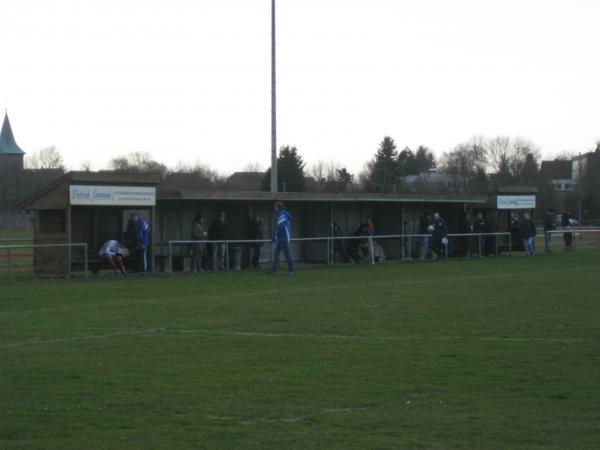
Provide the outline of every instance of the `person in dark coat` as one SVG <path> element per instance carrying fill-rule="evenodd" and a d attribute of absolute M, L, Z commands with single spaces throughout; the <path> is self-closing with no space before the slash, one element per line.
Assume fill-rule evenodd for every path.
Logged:
<path fill-rule="evenodd" d="M 205 243 L 194 243 L 190 247 L 192 258 L 191 271 L 197 273 L 203 273 L 202 264 L 202 260 L 206 252 L 207 247 Z M 197 241 L 203 241 L 207 239 L 207 233 L 205 230 L 204 218 L 199 214 L 193 219 L 192 226 L 192 240 Z"/>
<path fill-rule="evenodd" d="M 470 214 L 466 210 L 463 214 L 461 226 L 461 233 L 465 234 L 469 234 L 473 233 L 473 226 L 471 222 Z M 472 236 L 465 236 L 461 238 L 464 256 L 467 260 L 471 258 Z"/>
<path fill-rule="evenodd" d="M 334 239 L 334 255 L 339 253 L 343 256 L 344 262 L 349 262 L 351 259 L 355 262 L 360 262 L 361 260 L 358 254 L 354 248 L 350 246 L 346 239 Z M 337 223 L 333 223 L 333 233 L 334 237 L 339 238 L 344 237 L 341 229 Z"/>
<path fill-rule="evenodd" d="M 445 220 L 441 218 L 440 214 L 438 212 L 434 213 L 432 226 L 433 226 L 432 236 L 433 244 L 433 248 L 436 254 L 436 259 L 439 260 L 447 255 L 447 249 L 448 241 L 447 237 L 448 231 L 447 225 Z"/>
<path fill-rule="evenodd" d="M 565 231 L 563 234 L 563 240 L 565 248 L 565 251 L 569 251 L 573 249 L 573 235 L 571 229 L 571 217 L 569 211 L 564 211 L 561 215 L 561 224 Z"/>
<path fill-rule="evenodd" d="M 556 226 L 554 211 L 550 207 L 546 212 L 544 219 L 544 226 L 545 248 L 545 252 L 551 252 L 551 241 L 552 235 L 551 231 L 555 230 Z"/>
<path fill-rule="evenodd" d="M 525 213 L 521 222 L 521 237 L 523 241 L 526 256 L 534 256 L 534 243 L 535 237 L 537 233 L 536 229 L 535 224 L 531 218 L 529 213 Z"/>
<path fill-rule="evenodd" d="M 484 231 L 487 235 L 485 236 L 484 243 L 484 255 L 488 256 L 493 253 L 493 254 L 497 254 L 496 243 L 496 236 L 491 234 L 497 232 L 496 220 L 496 216 L 494 212 L 490 210 L 485 218 L 485 222 Z"/>
<path fill-rule="evenodd" d="M 484 216 L 482 212 L 478 212 L 475 219 L 473 223 L 473 232 L 477 234 L 481 234 L 485 232 L 486 226 Z M 484 243 L 483 236 L 480 235 L 476 237 L 477 247 L 477 252 L 479 257 L 484 257 Z"/>

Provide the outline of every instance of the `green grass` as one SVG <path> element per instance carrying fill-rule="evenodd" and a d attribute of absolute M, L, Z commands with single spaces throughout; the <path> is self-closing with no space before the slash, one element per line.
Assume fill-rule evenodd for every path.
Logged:
<path fill-rule="evenodd" d="M 600 443 L 600 253 L 597 249 L 529 258 L 520 257 L 435 263 L 395 264 L 300 270 L 293 279 L 254 272 L 208 274 L 189 276 L 3 283 L 0 293 L 0 449 L 111 449 L 258 448 L 291 449 L 460 448 L 593 449 Z"/>
<path fill-rule="evenodd" d="M 0 229 L 0 278 L 6 274 L 2 272 L 8 272 L 8 251 L 2 246 L 24 246 L 33 243 L 33 232 L 25 230 Z M 31 274 L 32 258 L 31 256 L 33 249 L 32 247 L 21 247 L 16 249 L 11 249 L 11 258 L 12 270 L 21 272 L 25 271 Z"/>

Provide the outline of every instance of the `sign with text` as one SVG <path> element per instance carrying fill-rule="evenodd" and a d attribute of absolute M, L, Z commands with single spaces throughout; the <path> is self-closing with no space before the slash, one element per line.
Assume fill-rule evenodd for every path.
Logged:
<path fill-rule="evenodd" d="M 121 206 L 155 206 L 156 202 L 156 187 L 124 186 L 77 185 L 70 185 L 70 205 L 77 205 Z"/>
<path fill-rule="evenodd" d="M 497 209 L 535 209 L 536 205 L 536 195 L 514 195 L 510 196 L 506 195 L 497 195 Z"/>

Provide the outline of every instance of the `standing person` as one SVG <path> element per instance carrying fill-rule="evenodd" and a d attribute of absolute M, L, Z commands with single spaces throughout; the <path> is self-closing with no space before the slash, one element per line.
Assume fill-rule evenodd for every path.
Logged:
<path fill-rule="evenodd" d="M 260 241 L 264 239 L 263 223 L 263 219 L 257 214 L 249 223 L 249 229 L 248 238 L 251 240 Z M 259 268 L 261 249 L 263 243 L 259 242 L 254 242 L 249 245 L 250 258 L 250 267 L 255 268 Z"/>
<path fill-rule="evenodd" d="M 136 231 L 136 226 L 131 215 L 127 222 L 126 229 L 123 236 L 123 242 L 128 250 L 132 258 L 137 262 L 137 256 L 135 251 L 137 246 Z"/>
<path fill-rule="evenodd" d="M 464 234 L 471 234 L 473 231 L 473 227 L 471 223 L 470 215 L 466 210 L 463 214 L 463 217 L 461 231 Z M 471 236 L 463 236 L 461 239 L 463 245 L 464 259 L 471 259 L 471 243 L 472 241 Z"/>
<path fill-rule="evenodd" d="M 223 241 L 227 239 L 230 226 L 226 219 L 225 211 L 220 211 L 218 216 L 210 225 L 208 234 L 211 241 Z M 213 245 L 212 253 L 213 257 L 213 270 L 225 270 L 225 259 L 226 245 L 224 242 L 220 242 Z"/>
<path fill-rule="evenodd" d="M 285 209 L 283 202 L 277 201 L 274 206 L 274 209 L 277 214 L 274 228 L 272 242 L 276 243 L 276 247 L 274 253 L 272 268 L 270 273 L 274 274 L 277 269 L 278 261 L 280 252 L 283 251 L 287 261 L 288 271 L 288 276 L 293 276 L 294 274 L 293 262 L 289 244 L 291 239 L 291 235 L 290 222 L 291 218 L 289 214 Z"/>
<path fill-rule="evenodd" d="M 573 236 L 571 230 L 571 219 L 569 211 L 564 211 L 561 215 L 561 224 L 565 231 L 563 234 L 563 238 L 565 249 L 565 251 L 569 251 L 573 249 L 572 244 L 573 246 Z"/>
<path fill-rule="evenodd" d="M 127 251 L 126 246 L 122 244 L 115 240 L 110 240 L 105 242 L 99 252 L 99 256 L 106 259 L 113 270 L 114 274 L 120 273 L 124 275 L 126 272 L 123 260 L 127 255 Z"/>
<path fill-rule="evenodd" d="M 448 234 L 447 225 L 445 220 L 441 218 L 440 214 L 436 212 L 433 217 L 433 228 L 432 235 L 434 247 L 434 251 L 436 252 L 436 259 L 439 260 L 443 257 L 447 255 L 447 246 L 448 242 L 447 235 Z"/>
<path fill-rule="evenodd" d="M 492 234 L 497 231 L 496 217 L 495 212 L 491 211 L 486 214 L 485 220 L 484 231 L 486 234 L 484 241 L 484 255 L 488 256 L 492 253 L 496 255 L 497 254 L 496 241 L 496 236 Z"/>
<path fill-rule="evenodd" d="M 481 234 L 485 232 L 486 226 L 484 216 L 482 212 L 478 212 L 474 221 L 473 226 L 473 232 L 479 236 L 477 236 L 478 254 L 479 257 L 483 257 L 484 253 L 483 244 L 484 244 L 483 237 Z"/>
<path fill-rule="evenodd" d="M 545 252 L 551 252 L 551 243 L 552 233 L 549 232 L 553 231 L 556 227 L 555 217 L 553 209 L 549 208 L 546 212 L 544 219 L 544 226 L 545 248 Z"/>
<path fill-rule="evenodd" d="M 421 259 L 425 260 L 429 258 L 429 234 L 433 231 L 428 228 L 432 225 L 432 220 L 430 215 L 427 211 L 420 219 L 420 234 L 423 235 L 422 242 L 422 252 Z"/>
<path fill-rule="evenodd" d="M 202 262 L 203 257 L 206 253 L 206 243 L 196 243 L 191 245 L 192 262 L 190 271 L 197 273 L 203 273 Z M 203 216 L 199 214 L 194 217 L 192 224 L 192 240 L 197 241 L 207 240 L 207 233 L 205 229 Z"/>
<path fill-rule="evenodd" d="M 136 256 L 136 270 L 139 272 L 146 272 L 148 269 L 148 265 L 147 254 L 150 243 L 150 227 L 143 217 L 141 217 L 134 213 L 131 217 L 132 222 L 135 224 L 135 234 Z"/>
<path fill-rule="evenodd" d="M 514 211 L 511 215 L 510 229 L 511 237 L 511 243 L 514 248 L 520 242 L 521 238 L 521 219 L 519 215 Z"/>
<path fill-rule="evenodd" d="M 534 256 L 534 240 L 537 233 L 536 230 L 535 224 L 531 218 L 529 213 L 524 213 L 523 218 L 521 222 L 521 237 L 523 241 L 526 256 Z"/>

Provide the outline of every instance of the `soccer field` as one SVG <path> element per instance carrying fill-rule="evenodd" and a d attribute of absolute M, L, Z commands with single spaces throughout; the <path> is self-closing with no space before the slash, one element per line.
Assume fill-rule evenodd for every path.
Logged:
<path fill-rule="evenodd" d="M 554 253 L 533 258 L 507 257 L 478 260 L 304 269 L 293 278 L 249 272 L 173 276 L 3 283 L 0 287 L 0 449 L 116 449 L 261 448 L 284 449 L 466 448 L 520 448 L 593 449 L 600 443 L 600 251 L 590 249 L 571 253 Z"/>

